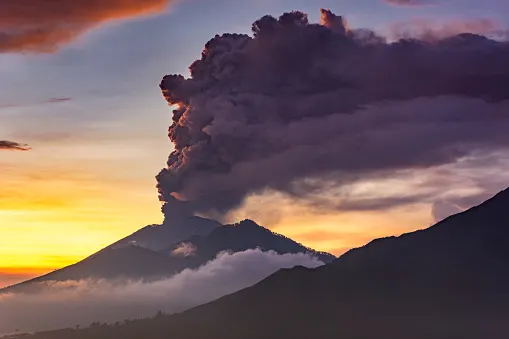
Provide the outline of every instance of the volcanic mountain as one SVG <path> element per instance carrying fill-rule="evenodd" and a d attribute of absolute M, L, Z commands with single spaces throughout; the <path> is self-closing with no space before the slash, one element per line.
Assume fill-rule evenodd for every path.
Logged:
<path fill-rule="evenodd" d="M 376 339 L 380 338 L 403 339 L 509 339 L 509 221 L 509 188 L 475 208 L 448 218 L 429 228 L 400 236 L 375 240 L 363 247 L 351 250 L 330 264 L 314 269 L 299 267 L 279 271 L 253 286 L 210 303 L 179 314 L 125 323 L 119 326 L 98 326 L 80 330 L 64 330 L 37 334 L 30 339 L 90 338 L 185 338 L 189 339 L 228 338 L 236 339 L 261 338 Z"/>
<path fill-rule="evenodd" d="M 264 251 L 274 251 L 280 254 L 291 253 L 310 253 L 325 263 L 330 262 L 336 258 L 331 254 L 315 251 L 279 234 L 273 232 L 261 226 L 250 220 L 245 220 L 237 224 L 229 225 L 222 225 L 213 220 L 195 217 L 191 217 L 171 226 L 167 224 L 148 226 L 77 263 L 37 278 L 0 290 L 0 293 L 37 291 L 45 287 L 35 283 L 46 281 L 75 281 L 85 279 L 125 279 L 151 281 L 171 276 L 187 268 L 196 268 L 215 258 L 222 251 L 238 252 L 258 248 Z M 182 238 L 189 235 L 188 239 Z"/>

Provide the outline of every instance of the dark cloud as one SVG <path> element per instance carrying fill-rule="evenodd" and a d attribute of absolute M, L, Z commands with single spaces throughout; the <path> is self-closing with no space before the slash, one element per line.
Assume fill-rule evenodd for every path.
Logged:
<path fill-rule="evenodd" d="M 142 1 L 124 0 L 54 0 L 50 1 L 32 0 L 1 0 L 0 5 L 0 52 L 18 52 L 23 51 L 52 52 L 62 45 L 68 43 L 87 30 L 105 22 L 162 12 L 172 0 L 146 0 Z"/>
<path fill-rule="evenodd" d="M 267 15 L 253 24 L 254 37 L 236 34 L 217 36 L 207 43 L 201 57 L 190 66 L 191 77 L 187 79 L 180 75 L 166 75 L 161 84 L 164 96 L 175 108 L 168 136 L 176 147 L 168 161 L 168 167 L 157 176 L 160 199 L 166 203 L 163 210 L 167 216 L 175 211 L 224 213 L 239 206 L 247 196 L 268 189 L 287 193 L 299 198 L 314 199 L 315 193 L 332 185 L 339 187 L 363 178 L 390 176 L 396 170 L 422 169 L 454 162 L 472 152 L 508 147 L 509 78 L 508 44 L 471 34 L 464 34 L 430 42 L 413 39 L 387 43 L 374 32 L 348 28 L 344 19 L 323 10 L 321 24 L 310 24 L 305 14 L 299 12 L 287 13 L 277 19 Z M 312 195 L 305 189 L 313 181 Z"/>
<path fill-rule="evenodd" d="M 30 150 L 30 148 L 28 145 L 24 144 L 19 144 L 21 143 L 5 140 L 0 140 L 0 150 L 6 150 L 25 151 Z"/>

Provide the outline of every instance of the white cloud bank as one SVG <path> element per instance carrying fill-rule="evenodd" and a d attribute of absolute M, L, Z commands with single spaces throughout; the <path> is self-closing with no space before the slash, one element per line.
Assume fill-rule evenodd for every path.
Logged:
<path fill-rule="evenodd" d="M 243 252 L 219 254 L 216 259 L 195 270 L 186 270 L 168 279 L 148 283 L 138 282 L 85 281 L 45 282 L 44 292 L 32 293 L 21 293 L 0 295 L 0 334 L 13 333 L 17 328 L 20 332 L 52 329 L 64 327 L 87 326 L 96 321 L 106 322 L 152 316 L 159 310 L 169 313 L 181 311 L 213 300 L 254 284 L 281 268 L 289 268 L 299 265 L 314 268 L 324 264 L 317 259 L 305 254 L 288 254 L 280 255 L 274 252 L 263 252 L 259 250 L 248 250 Z"/>

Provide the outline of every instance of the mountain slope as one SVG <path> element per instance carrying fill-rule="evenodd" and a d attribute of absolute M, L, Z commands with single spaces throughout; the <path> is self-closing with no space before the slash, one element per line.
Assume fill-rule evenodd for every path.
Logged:
<path fill-rule="evenodd" d="M 37 335 L 32 339 L 89 338 L 205 338 L 261 338 L 414 339 L 505 339 L 509 337 L 509 224 L 509 189 L 479 206 L 449 218 L 428 229 L 394 237 L 376 240 L 361 248 L 352 250 L 330 264 L 316 269 L 297 268 L 280 271 L 252 287 L 177 315 L 132 322 L 116 327 L 105 326 L 77 331 L 70 330 Z"/>

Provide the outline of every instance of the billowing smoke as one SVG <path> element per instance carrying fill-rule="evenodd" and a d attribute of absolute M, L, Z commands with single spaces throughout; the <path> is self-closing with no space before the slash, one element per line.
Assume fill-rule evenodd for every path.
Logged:
<path fill-rule="evenodd" d="M 289 268 L 299 265 L 314 268 L 324 264 L 315 258 L 305 254 L 288 254 L 280 255 L 274 252 L 263 252 L 259 250 L 249 250 L 232 254 L 222 253 L 214 260 L 195 270 L 186 270 L 168 279 L 147 283 L 139 282 L 85 281 L 50 282 L 42 283 L 40 292 L 11 294 L 0 295 L 0 335 L 13 332 L 17 329 L 22 332 L 66 327 L 87 326 L 96 321 L 109 322 L 152 316 L 161 311 L 168 313 L 178 312 L 234 292 L 253 284 L 282 268 Z"/>
<path fill-rule="evenodd" d="M 174 107 L 172 124 L 169 129 L 169 136 L 175 147 L 168 160 L 168 166 L 157 175 L 160 198 L 164 203 L 163 211 L 167 217 L 175 213 L 223 214 L 241 205 L 247 196 L 270 190 L 282 192 L 298 199 L 309 199 L 325 188 L 338 187 L 363 178 L 380 177 L 392 173 L 453 163 L 475 152 L 489 152 L 509 146 L 509 90 L 509 44 L 473 34 L 463 34 L 433 41 L 410 39 L 389 43 L 372 31 L 347 27 L 345 19 L 323 9 L 321 24 L 310 24 L 306 15 L 300 12 L 285 13 L 279 18 L 266 16 L 252 24 L 253 36 L 230 34 L 215 37 L 207 43 L 201 57 L 190 66 L 190 79 L 179 75 L 166 75 L 160 86 L 168 103 Z"/>
<path fill-rule="evenodd" d="M 19 143 L 17 142 L 5 140 L 0 140 L 0 150 L 6 150 L 25 151 L 30 150 L 30 148 L 28 145 Z"/>

